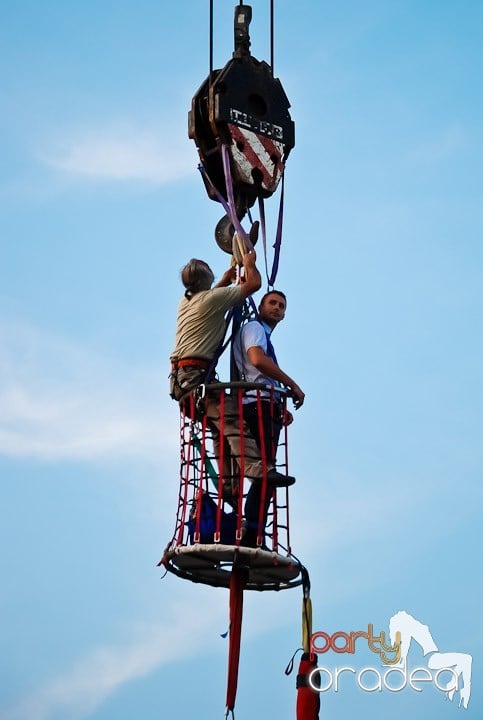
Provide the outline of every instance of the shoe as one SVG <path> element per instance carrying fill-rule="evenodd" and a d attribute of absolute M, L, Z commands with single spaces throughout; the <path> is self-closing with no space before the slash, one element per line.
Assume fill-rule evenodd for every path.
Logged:
<path fill-rule="evenodd" d="M 256 548 L 257 546 L 257 538 L 256 533 L 254 534 L 247 532 L 242 538 L 240 542 L 240 546 L 243 547 Z"/>
<path fill-rule="evenodd" d="M 267 482 L 271 485 L 275 487 L 288 487 L 294 484 L 296 481 L 295 477 L 288 475 L 284 475 L 273 468 L 267 472 Z"/>

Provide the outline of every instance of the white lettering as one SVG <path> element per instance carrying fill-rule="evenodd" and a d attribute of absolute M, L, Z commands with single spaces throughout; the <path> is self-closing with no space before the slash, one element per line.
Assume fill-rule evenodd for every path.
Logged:
<path fill-rule="evenodd" d="M 350 667 L 344 667 L 340 668 L 336 668 L 335 671 L 334 680 L 335 678 L 334 691 L 338 692 L 339 688 L 338 683 L 339 674 L 340 676 L 343 672 L 348 671 L 354 674 L 356 673 L 356 670 Z"/>
<path fill-rule="evenodd" d="M 325 668 L 317 668 L 312 669 L 308 676 L 308 680 L 310 687 L 314 690 L 318 692 L 325 692 L 331 688 L 333 683 L 333 680 L 331 672 Z M 321 680 L 321 674 L 322 672 L 326 673 L 330 679 L 330 683 L 326 687 L 322 687 Z M 317 673 L 319 676 L 319 682 L 317 685 L 314 678 Z"/>
<path fill-rule="evenodd" d="M 365 668 L 358 674 L 357 680 L 359 687 L 367 692 L 382 691 L 382 683 L 381 685 L 382 680 L 381 676 L 378 670 L 375 668 L 368 667 L 370 668 Z M 364 687 L 361 682 L 362 678 L 365 674 L 370 672 L 374 673 L 377 677 L 377 685 L 372 688 Z"/>
<path fill-rule="evenodd" d="M 392 692 L 398 692 L 402 690 L 406 687 L 407 683 L 407 676 L 406 671 L 405 673 L 406 668 L 402 669 L 401 668 L 393 667 L 388 670 L 384 675 L 383 681 L 385 688 Z M 403 680 L 403 684 L 399 687 L 393 687 L 389 685 L 387 681 L 388 677 L 391 673 L 401 673 Z"/>
<path fill-rule="evenodd" d="M 436 673 L 434 679 L 435 684 L 438 689 L 444 692 L 449 692 L 458 690 L 458 676 L 456 672 L 451 668 L 440 668 Z M 445 672 L 449 672 L 453 677 L 454 681 L 454 685 L 450 686 L 449 683 L 441 687 L 439 684 L 439 675 Z"/>
<path fill-rule="evenodd" d="M 432 682 L 433 679 L 431 673 L 428 668 L 416 668 L 411 671 L 409 678 L 409 683 L 411 688 L 421 693 L 422 689 L 414 686 L 412 682 Z M 417 672 L 425 673 L 427 677 L 416 678 L 415 675 Z"/>
<path fill-rule="evenodd" d="M 283 128 L 275 124 L 257 118 L 234 108 L 230 108 L 229 115 L 232 122 L 239 126 L 247 128 L 254 132 L 259 132 L 266 136 L 282 142 L 283 140 Z"/>
<path fill-rule="evenodd" d="M 332 689 L 335 692 L 339 692 L 340 688 L 339 678 L 345 673 L 350 673 L 356 677 L 356 682 L 360 689 L 366 692 L 382 691 L 382 686 L 391 692 L 400 692 L 408 686 L 413 690 L 421 692 L 422 688 L 416 686 L 417 683 L 426 683 L 433 682 L 437 689 L 446 693 L 458 690 L 458 674 L 451 668 L 440 668 L 433 677 L 430 669 L 422 667 L 414 668 L 408 675 L 406 668 L 391 667 L 382 675 L 378 668 L 368 667 L 364 668 L 355 676 L 357 672 L 353 667 L 347 667 L 336 668 L 332 671 L 323 667 L 314 667 L 307 677 L 309 686 L 316 692 L 322 693 Z M 401 676 L 401 682 L 399 686 L 389 685 L 389 677 L 397 673 Z M 440 675 L 446 672 L 450 673 L 453 680 L 441 685 L 439 681 Z M 368 674 L 374 674 L 375 686 L 369 686 L 363 682 Z M 322 685 L 322 674 L 325 674 L 325 685 Z"/>

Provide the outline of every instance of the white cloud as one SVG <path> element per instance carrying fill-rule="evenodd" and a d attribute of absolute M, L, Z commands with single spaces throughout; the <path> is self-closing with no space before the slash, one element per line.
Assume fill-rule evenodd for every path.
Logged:
<path fill-rule="evenodd" d="M 199 614 L 193 612 L 192 601 L 188 594 L 186 601 L 173 603 L 173 609 L 164 622 L 140 629 L 139 637 L 128 644 L 95 648 L 75 665 L 37 689 L 28 696 L 0 713 L 0 720 L 47 720 L 51 718 L 62 717 L 76 720 L 89 716 L 106 700 L 125 684 L 150 673 L 160 666 L 181 659 L 187 660 L 195 656 L 209 645 L 223 647 L 219 641 L 223 623 L 222 617 L 226 614 L 226 596 L 209 594 L 209 602 L 203 603 L 203 623 L 200 622 Z"/>
<path fill-rule="evenodd" d="M 166 418 L 163 413 L 162 379 L 155 370 L 124 367 L 86 350 L 32 328 L 0 324 L 0 453 L 12 457 L 31 457 L 43 459 L 89 459 L 103 457 L 127 458 L 132 456 L 161 462 L 163 450 L 176 451 L 178 441 L 176 419 L 168 398 L 165 403 Z"/>
<path fill-rule="evenodd" d="M 47 681 L 28 695 L 0 712 L 0 720 L 53 720 L 60 717 L 78 720 L 91 716 L 106 701 L 127 684 L 150 673 L 163 666 L 182 660 L 186 663 L 195 658 L 205 657 L 208 652 L 220 652 L 220 663 L 227 661 L 228 639 L 221 639 L 221 634 L 229 628 L 228 592 L 217 593 L 210 587 L 193 587 L 187 583 L 173 593 L 170 588 L 170 607 L 163 609 L 164 622 L 148 625 L 144 623 L 133 630 L 135 637 L 128 643 L 97 647 L 63 672 Z M 293 617 L 295 604 L 299 611 L 300 595 L 295 598 L 291 592 L 278 593 L 275 602 L 273 593 L 246 593 L 246 610 L 251 609 L 249 621 L 243 629 L 244 641 L 285 625 L 288 617 Z M 193 607 L 202 608 L 202 623 L 199 612 L 193 612 Z M 223 700 L 223 687 L 220 691 L 220 705 Z"/>
<path fill-rule="evenodd" d="M 104 180 L 125 181 L 145 181 L 157 184 L 171 182 L 192 174 L 197 162 L 196 148 L 179 129 L 137 129 L 121 127 L 112 127 L 103 129 L 81 132 L 57 145 L 54 149 L 44 154 L 44 158 L 48 164 L 69 174 Z"/>

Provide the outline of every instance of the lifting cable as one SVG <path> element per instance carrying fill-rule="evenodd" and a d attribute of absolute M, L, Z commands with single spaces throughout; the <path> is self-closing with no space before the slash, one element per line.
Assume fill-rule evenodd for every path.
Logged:
<path fill-rule="evenodd" d="M 209 67 L 210 79 L 213 72 L 213 37 L 214 33 L 213 12 L 214 1 L 210 0 L 209 7 Z M 270 0 L 270 64 L 272 72 L 272 77 L 274 74 L 274 0 Z M 239 0 L 239 7 L 243 7 L 243 0 Z"/>

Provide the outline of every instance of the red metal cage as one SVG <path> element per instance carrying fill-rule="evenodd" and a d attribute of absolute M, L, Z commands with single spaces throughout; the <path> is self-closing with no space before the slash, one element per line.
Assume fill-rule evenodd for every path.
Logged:
<path fill-rule="evenodd" d="M 267 477 L 271 462 L 280 474 L 288 475 L 288 427 L 283 424 L 276 452 L 270 453 L 263 431 L 255 439 L 247 424 L 245 412 L 247 399 L 256 404 L 259 423 L 262 424 L 262 411 L 286 417 L 286 396 L 271 386 L 242 382 L 218 383 L 200 386 L 180 402 L 180 483 L 174 533 L 159 564 L 181 577 L 209 585 L 229 587 L 233 566 L 245 566 L 247 575 L 246 589 L 279 590 L 301 584 L 301 563 L 292 555 L 289 522 L 289 488 L 272 486 Z M 253 508 L 256 502 L 256 531 L 251 533 L 251 542 L 247 543 L 247 525 L 248 505 Z M 249 470 L 257 467 L 260 477 L 249 479 Z"/>

